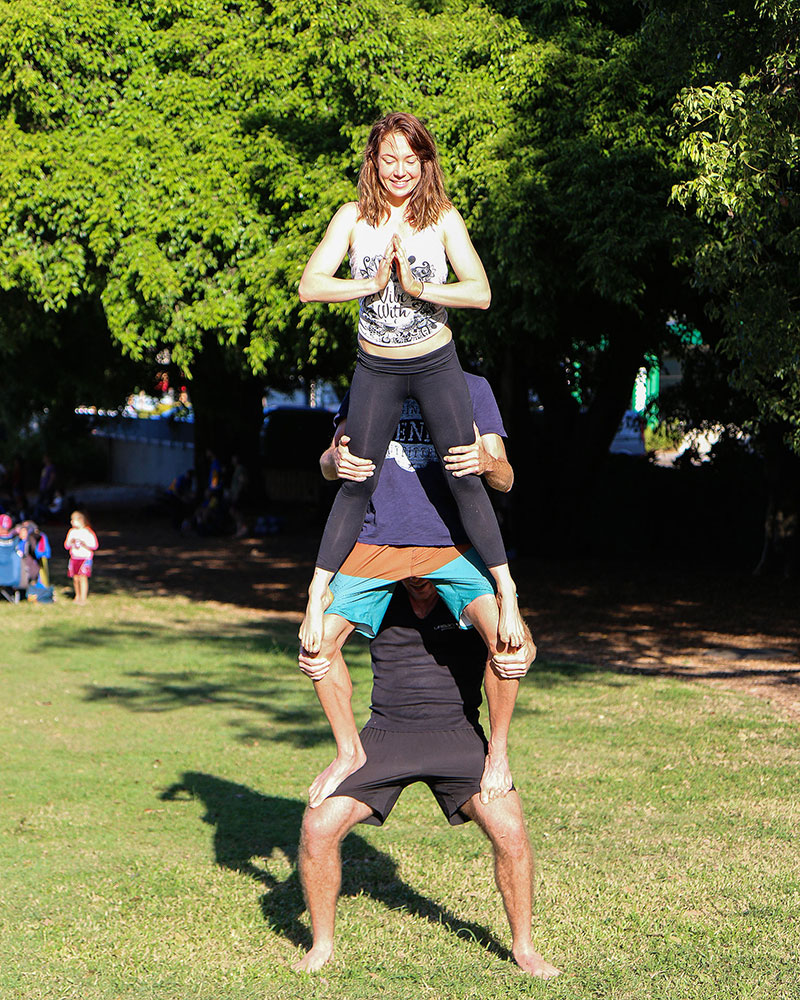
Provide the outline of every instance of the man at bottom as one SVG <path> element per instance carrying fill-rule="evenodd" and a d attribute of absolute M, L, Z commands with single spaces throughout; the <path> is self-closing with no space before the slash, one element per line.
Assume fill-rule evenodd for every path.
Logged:
<path fill-rule="evenodd" d="M 382 826 L 403 789 L 418 780 L 427 783 L 451 826 L 474 820 L 488 837 L 494 852 L 496 878 L 511 928 L 513 957 L 523 971 L 546 980 L 560 973 L 535 951 L 531 939 L 533 860 L 517 791 L 482 803 L 480 791 L 487 746 L 478 718 L 486 656 L 484 642 L 472 631 L 461 630 L 429 580 L 412 578 L 397 589 L 377 635 L 370 643 L 373 674 L 372 713 L 360 735 L 367 762 L 346 778 L 322 804 L 307 810 L 303 821 L 299 857 L 300 874 L 312 925 L 313 947 L 294 967 L 295 971 L 316 972 L 333 957 L 335 910 L 341 882 L 340 842 L 358 822 Z M 531 640 L 518 651 L 523 672 L 533 658 L 535 649 Z M 317 660 L 300 658 L 302 667 L 312 673 Z"/>

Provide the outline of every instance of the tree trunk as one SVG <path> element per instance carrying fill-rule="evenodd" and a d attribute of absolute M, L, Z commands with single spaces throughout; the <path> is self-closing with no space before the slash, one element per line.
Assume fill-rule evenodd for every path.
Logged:
<path fill-rule="evenodd" d="M 246 372 L 239 357 L 232 348 L 225 348 L 212 336 L 206 336 L 202 352 L 195 361 L 188 387 L 194 413 L 194 439 L 196 480 L 200 497 L 208 481 L 210 454 L 215 455 L 226 469 L 230 470 L 232 456 L 237 455 L 248 473 L 252 498 L 258 497 L 263 488 L 260 467 L 260 434 L 263 418 L 263 380 Z"/>

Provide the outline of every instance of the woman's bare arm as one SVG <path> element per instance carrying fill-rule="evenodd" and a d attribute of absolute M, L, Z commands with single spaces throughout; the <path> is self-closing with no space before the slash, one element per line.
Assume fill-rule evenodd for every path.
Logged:
<path fill-rule="evenodd" d="M 447 307 L 488 309 L 491 301 L 491 290 L 483 265 L 472 243 L 462 217 L 456 209 L 452 207 L 441 220 L 441 231 L 445 252 L 458 281 L 443 284 L 423 282 L 413 276 L 399 236 L 394 243 L 400 282 L 406 292 L 416 298 Z"/>
<path fill-rule="evenodd" d="M 302 301 L 342 302 L 360 298 L 381 291 L 387 283 L 391 272 L 392 256 L 386 255 L 375 276 L 365 279 L 347 279 L 334 277 L 349 249 L 353 229 L 357 216 L 357 204 L 351 201 L 340 208 L 329 224 L 325 234 L 307 263 L 299 284 L 299 296 Z"/>

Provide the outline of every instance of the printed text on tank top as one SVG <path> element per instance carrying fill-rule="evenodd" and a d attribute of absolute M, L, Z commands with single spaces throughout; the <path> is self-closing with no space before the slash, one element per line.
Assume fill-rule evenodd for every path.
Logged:
<path fill-rule="evenodd" d="M 394 347 L 415 344 L 433 337 L 447 326 L 447 312 L 444 307 L 415 298 L 404 291 L 393 270 L 392 277 L 381 292 L 363 297 L 360 301 L 358 334 L 361 339 L 379 346 Z M 427 283 L 444 284 L 447 279 L 448 269 L 444 247 L 435 227 L 431 226 L 402 237 L 412 273 L 417 280 Z M 376 229 L 360 219 L 355 225 L 350 253 L 350 265 L 353 278 L 370 278 L 376 274 L 392 234 L 386 229 Z"/>

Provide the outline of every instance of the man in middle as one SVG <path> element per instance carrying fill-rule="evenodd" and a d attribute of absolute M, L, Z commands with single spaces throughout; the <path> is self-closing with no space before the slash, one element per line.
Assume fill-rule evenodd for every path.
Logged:
<path fill-rule="evenodd" d="M 415 400 L 407 399 L 356 546 L 330 585 L 334 598 L 326 613 L 323 645 L 315 658 L 303 657 L 304 670 L 315 682 L 315 688 L 338 747 L 335 759 L 314 781 L 309 790 L 309 805 L 316 808 L 343 780 L 363 765 L 365 757 L 351 707 L 352 684 L 339 652 L 354 628 L 370 637 L 375 635 L 398 580 L 423 576 L 438 584 L 438 590 L 461 627 L 475 626 L 487 645 L 488 655 L 484 681 L 489 706 L 491 734 L 480 790 L 484 803 L 505 794 L 513 787 L 507 754 L 508 729 L 516 697 L 516 685 L 506 682 L 522 675 L 519 656 L 507 655 L 497 641 L 498 610 L 491 577 L 468 543 L 444 475 L 482 475 L 490 487 L 504 493 L 511 489 L 514 475 L 504 448 L 505 429 L 490 386 L 484 378 L 467 374 L 466 378 L 472 399 L 476 436 L 474 444 L 450 450 L 443 471 Z M 361 480 L 375 473 L 373 464 L 349 453 L 346 426 L 348 401 L 346 396 L 335 418 L 336 428 L 332 444 L 319 459 L 324 478 Z"/>

